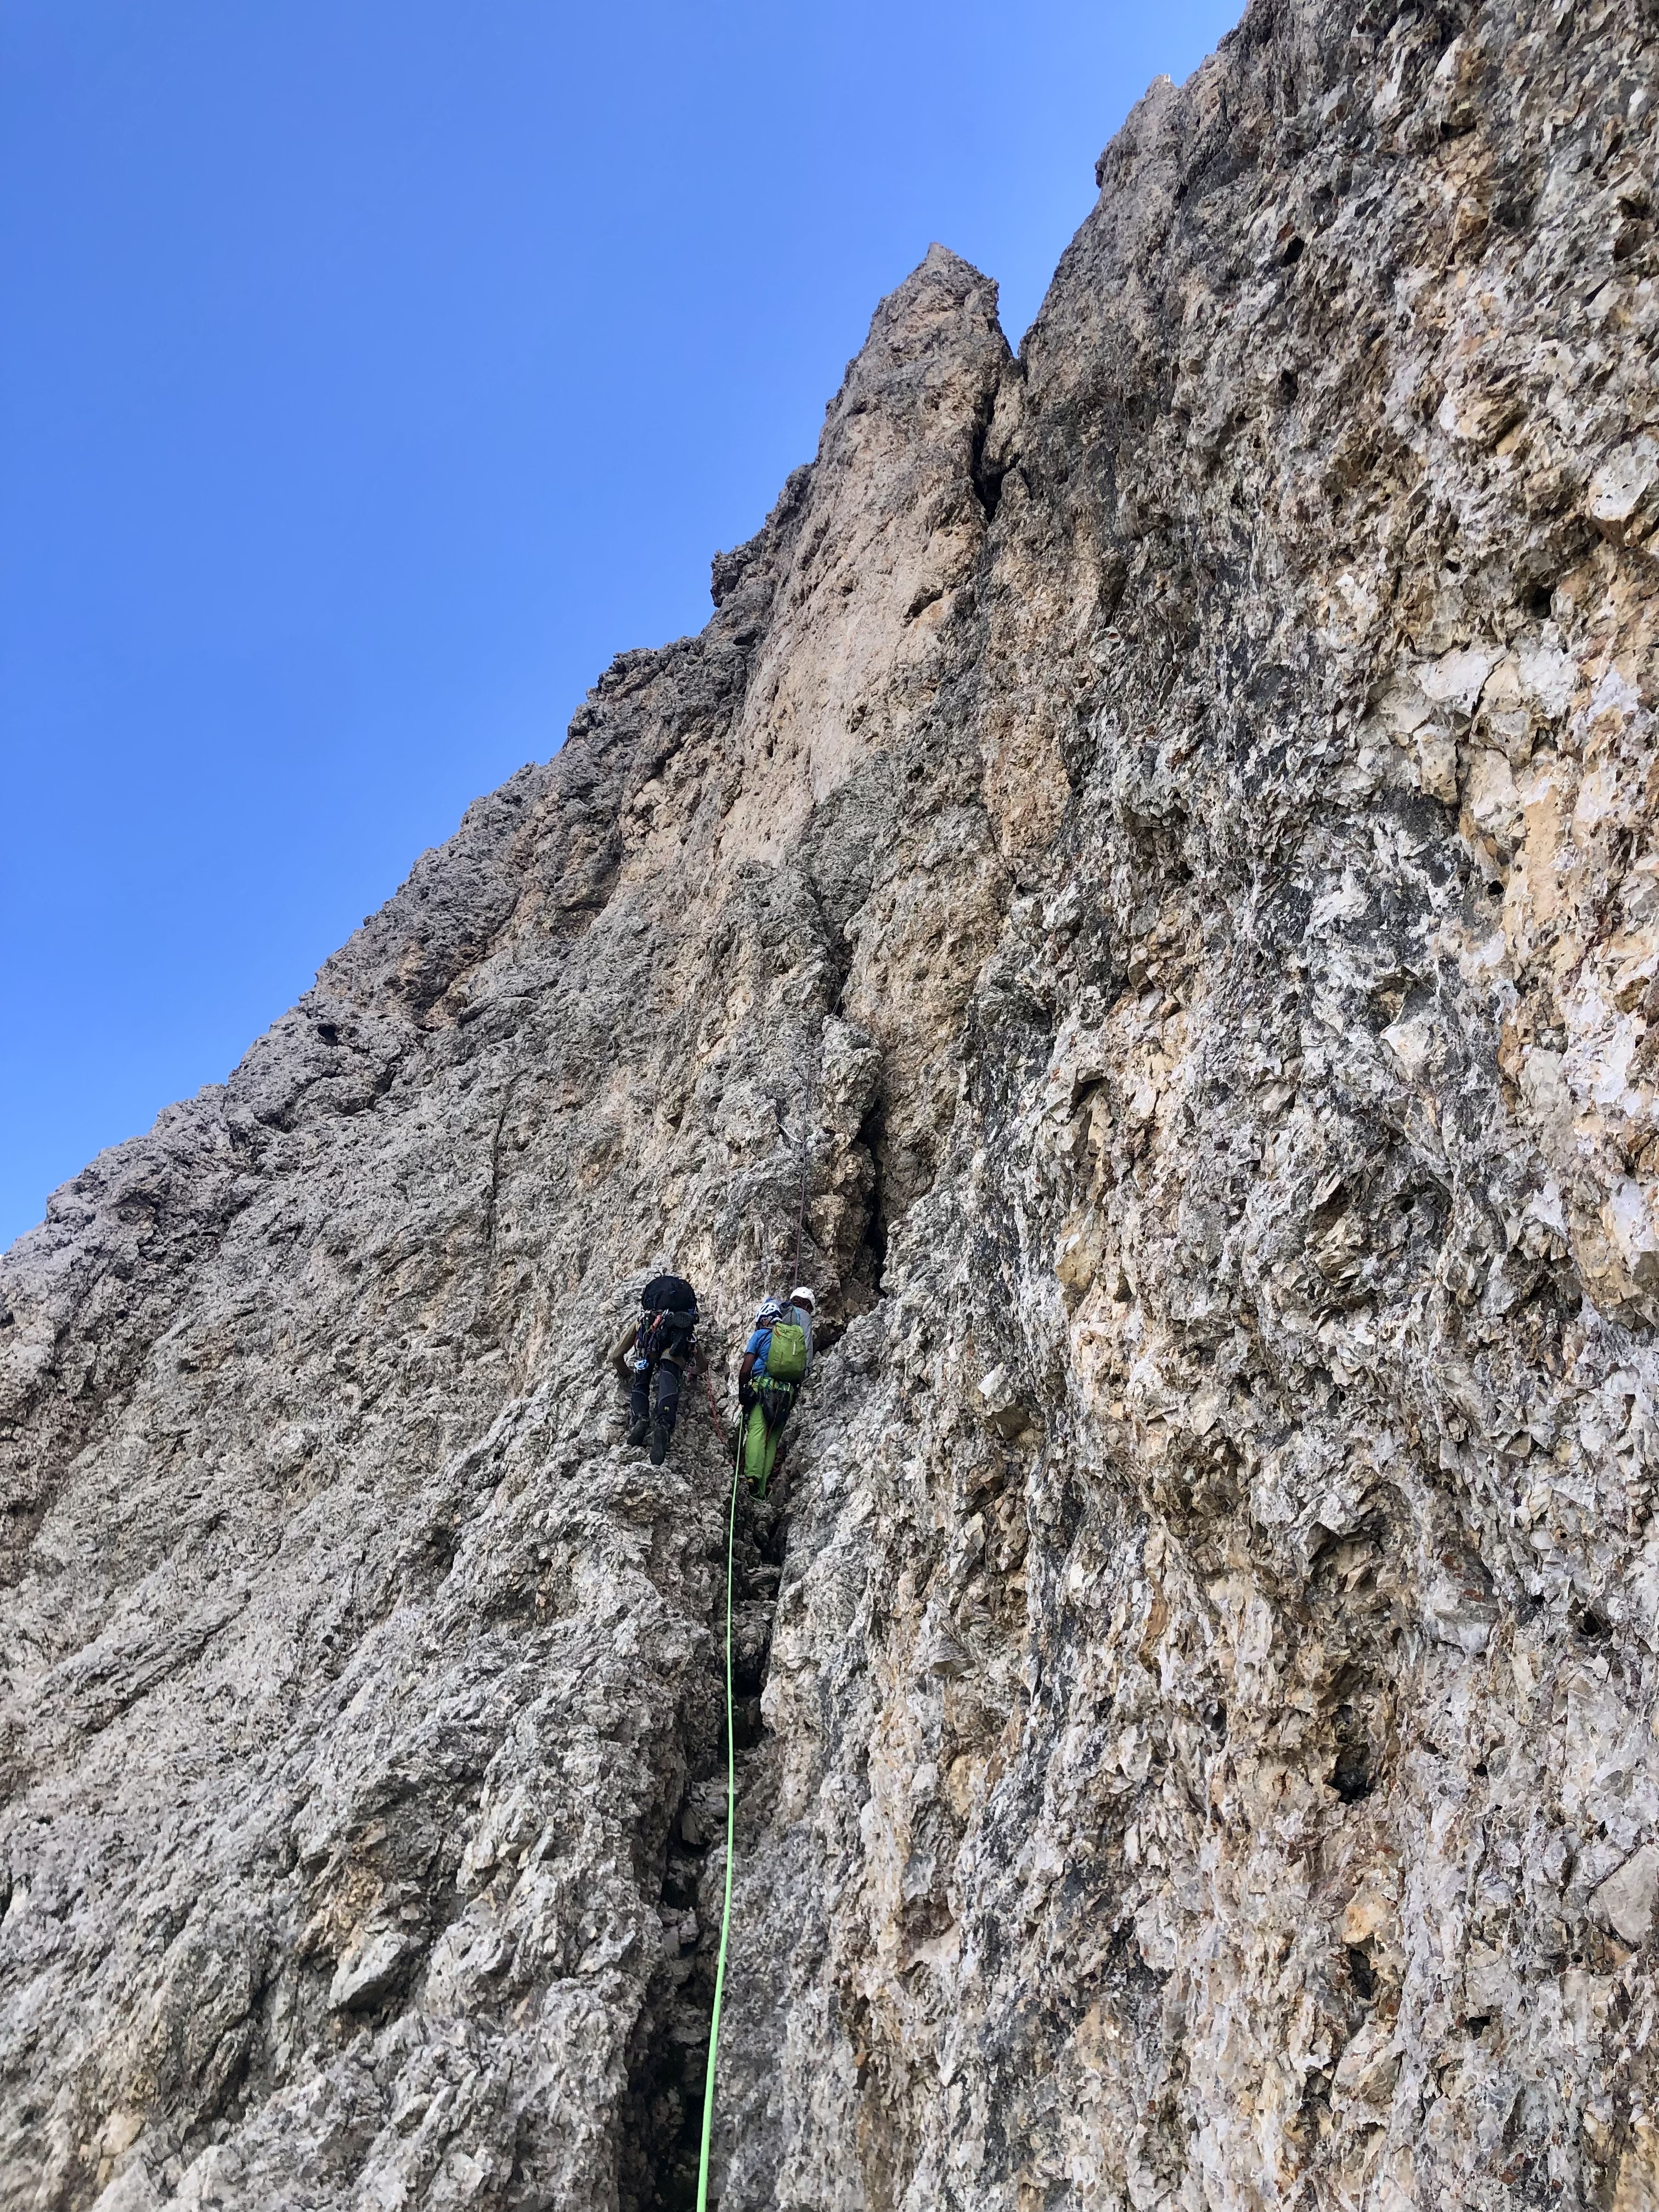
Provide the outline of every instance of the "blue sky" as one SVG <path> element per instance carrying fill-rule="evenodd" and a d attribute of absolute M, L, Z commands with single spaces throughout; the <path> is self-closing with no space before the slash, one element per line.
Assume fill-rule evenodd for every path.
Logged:
<path fill-rule="evenodd" d="M 1001 282 L 1004 325 L 1017 343 L 1068 237 L 1092 204 L 1094 156 L 1154 75 L 1186 76 L 1237 16 L 1237 0 L 789 0 L 789 5 L 426 0 L 0 0 L 0 1246 L 39 1218 L 51 1188 L 234 1062 L 475 795 L 557 747 L 570 713 L 612 653 L 702 626 L 711 554 L 753 533 L 789 468 L 812 454 L 823 410 L 876 304 L 939 238 Z"/>

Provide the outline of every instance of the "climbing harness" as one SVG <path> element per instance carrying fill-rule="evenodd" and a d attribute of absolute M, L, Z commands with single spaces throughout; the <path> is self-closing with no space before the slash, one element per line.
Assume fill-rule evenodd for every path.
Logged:
<path fill-rule="evenodd" d="M 731 1914 L 735 1828 L 735 1759 L 732 1642 L 733 1570 L 736 1506 L 742 1463 L 741 1439 L 733 1461 L 729 1505 L 725 1646 L 727 1759 L 727 1818 L 723 1905 L 706 2077 L 696 2203 L 697 2212 L 707 2212 L 718 2044 Z"/>

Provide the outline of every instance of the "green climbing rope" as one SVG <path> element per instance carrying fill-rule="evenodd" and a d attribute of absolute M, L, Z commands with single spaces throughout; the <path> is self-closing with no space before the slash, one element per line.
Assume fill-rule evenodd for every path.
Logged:
<path fill-rule="evenodd" d="M 718 2045 L 731 1911 L 734 1844 L 735 1771 L 732 1650 L 732 1609 L 736 1504 L 744 1447 L 740 1426 L 734 1457 L 728 1520 L 726 1626 L 726 1711 L 727 1748 L 727 1814 L 724 1898 L 706 2076 L 696 2208 L 698 2212 L 707 2211 Z"/>
<path fill-rule="evenodd" d="M 732 1595 L 736 1504 L 744 1456 L 746 1416 L 738 1421 L 734 1452 L 728 1518 L 726 1630 L 726 1710 L 727 1753 L 727 1821 L 723 1906 L 706 2075 L 696 2212 L 707 2212 L 719 2036 L 731 1916 L 735 1826 L 735 1764 L 732 1645 Z M 812 1073 L 809 1065 L 802 1114 L 801 1185 L 794 1252 L 795 1277 L 799 1278 L 809 1164 L 807 1137 L 812 1093 Z M 721 1428 L 712 1391 L 705 1378 L 710 1417 L 718 1434 Z"/>

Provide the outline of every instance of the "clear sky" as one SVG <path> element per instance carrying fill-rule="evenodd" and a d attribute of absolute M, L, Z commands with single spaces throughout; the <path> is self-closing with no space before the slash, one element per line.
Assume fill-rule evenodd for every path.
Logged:
<path fill-rule="evenodd" d="M 559 744 L 569 714 L 613 653 L 702 626 L 711 554 L 754 532 L 789 468 L 812 455 L 823 410 L 877 303 L 939 238 L 1000 282 L 1004 325 L 1017 343 L 1066 242 L 1092 203 L 1094 157 L 1153 76 L 1185 76 L 1240 12 L 1232 0 L 0 0 L 0 1246 L 40 1218 L 50 1189 L 234 1061 L 474 796 Z"/>

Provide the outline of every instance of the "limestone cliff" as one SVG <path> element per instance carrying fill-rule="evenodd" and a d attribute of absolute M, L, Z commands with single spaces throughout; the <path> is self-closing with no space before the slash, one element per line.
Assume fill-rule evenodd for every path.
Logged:
<path fill-rule="evenodd" d="M 9 2212 L 678 2206 L 688 2202 L 719 1887 L 725 1460 L 700 1395 L 660 1472 L 629 1449 L 605 1352 L 647 1271 L 672 1260 L 703 1290 L 720 1391 L 751 1304 L 788 1264 L 803 1146 L 808 1261 L 830 1326 L 776 1498 L 739 1513 L 740 1826 L 716 2165 L 725 2209 L 1642 2207 L 1659 2201 L 1659 250 L 1653 234 L 1659 13 L 1649 0 L 1264 0 L 1185 88 L 1157 85 L 1101 160 L 1100 191 L 1017 359 L 987 280 L 939 246 L 889 301 L 762 534 L 714 563 L 715 614 L 701 636 L 615 662 L 555 757 L 480 802 L 233 1074 L 77 1177 L 0 1271 L 3 1559 L 0 2203 Z"/>

